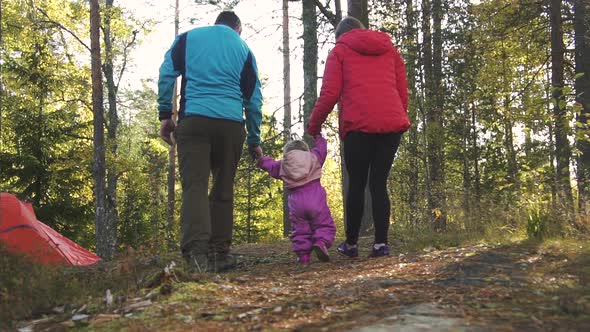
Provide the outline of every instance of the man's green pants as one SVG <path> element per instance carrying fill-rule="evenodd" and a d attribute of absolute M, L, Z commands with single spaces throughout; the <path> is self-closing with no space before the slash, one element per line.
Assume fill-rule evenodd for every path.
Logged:
<path fill-rule="evenodd" d="M 181 228 L 181 247 L 183 255 L 194 254 L 206 254 L 210 253 L 227 254 L 231 246 L 233 225 L 233 200 L 234 180 L 245 138 L 244 124 L 229 120 L 216 119 L 199 116 L 191 116 L 181 119 L 175 131 L 178 151 L 179 167 L 182 187 Z M 212 186 L 209 191 L 210 174 L 212 177 Z"/>

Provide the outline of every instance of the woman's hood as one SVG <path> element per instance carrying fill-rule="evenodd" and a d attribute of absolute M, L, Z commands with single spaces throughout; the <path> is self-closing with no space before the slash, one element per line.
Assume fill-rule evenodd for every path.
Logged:
<path fill-rule="evenodd" d="M 355 29 L 343 34 L 337 41 L 337 44 L 344 44 L 358 53 L 365 55 L 371 55 L 375 56 L 384 54 L 389 51 L 393 50 L 393 45 L 389 36 L 385 33 L 371 30 L 361 29 Z"/>

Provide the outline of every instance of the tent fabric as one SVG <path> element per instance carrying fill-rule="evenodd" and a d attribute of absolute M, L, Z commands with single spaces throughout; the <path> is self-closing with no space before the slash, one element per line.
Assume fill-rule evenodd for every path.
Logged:
<path fill-rule="evenodd" d="M 0 193 L 0 242 L 10 250 L 16 252 L 25 254 L 31 257 L 39 263 L 47 265 L 88 265 L 96 263 L 101 259 L 98 256 L 67 238 L 37 219 L 31 204 L 22 202 L 18 198 L 11 194 L 7 193 Z"/>

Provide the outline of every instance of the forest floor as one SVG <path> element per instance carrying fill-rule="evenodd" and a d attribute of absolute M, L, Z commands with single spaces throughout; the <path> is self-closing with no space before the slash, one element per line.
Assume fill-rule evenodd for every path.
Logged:
<path fill-rule="evenodd" d="M 56 307 L 33 320 L 21 321 L 16 325 L 22 331 L 94 330 L 99 331 L 267 331 L 430 331 L 590 331 L 590 252 L 588 242 L 553 242 L 541 243 L 521 242 L 499 245 L 480 244 L 440 249 L 428 247 L 419 251 L 402 253 L 394 247 L 391 257 L 367 259 L 368 251 L 361 251 L 359 258 L 351 259 L 339 256 L 332 247 L 332 262 L 322 263 L 315 260 L 306 268 L 297 265 L 287 242 L 238 246 L 234 251 L 240 258 L 236 271 L 220 274 L 210 273 L 188 276 L 178 267 L 164 271 L 163 267 L 170 264 L 169 258 L 144 261 L 137 258 L 110 263 L 107 269 L 111 274 L 126 275 L 134 279 L 128 286 L 128 292 L 117 292 L 112 301 L 105 296 L 88 299 L 86 303 Z"/>

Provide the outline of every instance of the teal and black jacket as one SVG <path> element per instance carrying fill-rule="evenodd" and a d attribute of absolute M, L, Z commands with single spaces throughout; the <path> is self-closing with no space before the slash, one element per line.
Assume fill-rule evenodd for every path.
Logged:
<path fill-rule="evenodd" d="M 178 75 L 182 76 L 180 95 L 179 122 L 184 117 L 198 115 L 212 118 L 243 122 L 245 113 L 248 134 L 247 143 L 251 145 L 260 145 L 260 128 L 262 117 L 261 109 L 262 103 L 261 87 L 254 55 L 238 33 L 223 24 L 205 27 L 196 28 L 178 36 L 166 54 L 160 69 L 158 88 L 159 120 L 171 118 L 174 83 Z"/>

